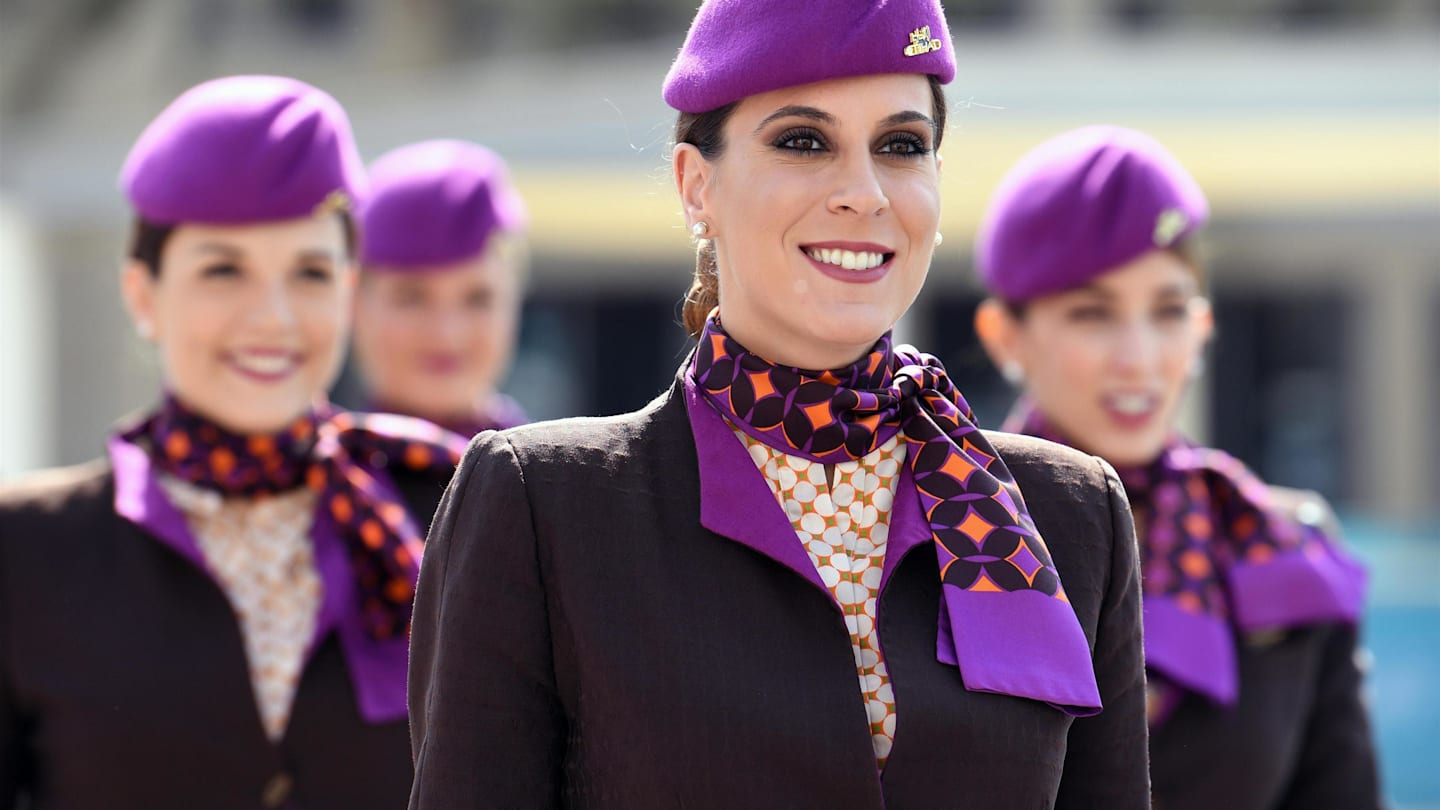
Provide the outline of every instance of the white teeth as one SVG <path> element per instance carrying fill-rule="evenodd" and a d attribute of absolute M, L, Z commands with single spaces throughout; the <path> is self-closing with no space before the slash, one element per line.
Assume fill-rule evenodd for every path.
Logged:
<path fill-rule="evenodd" d="M 1155 398 L 1149 394 L 1113 394 L 1108 397 L 1111 407 L 1115 410 L 1128 415 L 1137 415 L 1146 413 L 1153 409 Z"/>
<path fill-rule="evenodd" d="M 236 365 L 247 371 L 266 375 L 279 374 L 287 371 L 295 365 L 293 357 L 282 355 L 234 355 Z"/>
<path fill-rule="evenodd" d="M 812 259 L 848 270 L 860 271 L 867 270 L 877 267 L 884 262 L 884 254 L 872 252 L 858 252 L 840 249 L 820 248 L 812 248 L 805 251 Z"/>

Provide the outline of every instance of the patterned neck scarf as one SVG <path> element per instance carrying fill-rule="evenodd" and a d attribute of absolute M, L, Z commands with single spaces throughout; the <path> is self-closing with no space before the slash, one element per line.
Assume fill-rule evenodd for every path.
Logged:
<path fill-rule="evenodd" d="M 1305 523 L 1281 509 L 1270 489 L 1238 460 L 1220 450 L 1198 447 L 1175 437 L 1152 464 L 1118 469 L 1140 528 L 1147 666 L 1170 682 L 1222 705 L 1233 705 L 1239 692 L 1234 629 L 1246 633 L 1337 621 L 1353 623 L 1359 618 L 1364 592 L 1364 569 L 1345 554 L 1323 525 L 1320 503 L 1311 503 Z M 1070 444 L 1038 410 L 1023 401 L 1006 424 L 1006 429 Z"/>
<path fill-rule="evenodd" d="M 690 373 L 702 394 L 725 418 L 757 440 L 784 452 L 826 464 L 858 460 L 901 432 L 908 446 L 907 459 L 934 541 L 949 618 L 967 688 L 1031 697 L 1062 705 L 1098 710 L 1100 704 L 1088 647 L 1045 544 L 1007 467 L 975 424 L 968 405 L 935 358 L 908 346 L 892 347 L 890 334 L 883 336 L 863 359 L 848 368 L 817 372 L 771 364 L 728 337 L 713 313 L 699 340 Z M 990 682 L 981 674 L 987 657 L 997 657 L 994 643 L 1016 637 L 994 626 L 1011 621 L 1023 627 L 1018 636 L 1038 644 L 1021 653 L 1018 665 Z M 1055 691 L 1052 682 L 1068 680 L 1074 687 Z"/>
<path fill-rule="evenodd" d="M 371 469 L 384 468 L 391 458 L 416 471 L 431 474 L 442 483 L 448 479 L 464 450 L 464 440 L 425 422 L 402 417 L 340 411 L 325 404 L 301 416 L 289 428 L 273 434 L 235 434 L 188 409 L 172 396 L 167 396 L 156 413 L 121 435 L 128 441 L 145 440 L 158 470 L 176 478 L 229 496 L 260 497 L 305 485 L 313 490 L 349 545 L 352 565 L 360 587 L 362 616 L 371 635 L 380 640 L 407 633 L 422 548 L 422 535 L 405 508 L 377 479 Z"/>
<path fill-rule="evenodd" d="M 497 392 L 492 395 L 485 408 L 478 408 L 468 418 L 446 419 L 433 419 L 408 412 L 404 409 L 395 408 L 377 400 L 371 401 L 367 407 L 368 411 L 377 412 L 403 414 L 433 422 L 446 430 L 468 439 L 487 430 L 502 430 L 526 424 L 530 421 L 525 411 L 514 399 L 502 393 Z"/>

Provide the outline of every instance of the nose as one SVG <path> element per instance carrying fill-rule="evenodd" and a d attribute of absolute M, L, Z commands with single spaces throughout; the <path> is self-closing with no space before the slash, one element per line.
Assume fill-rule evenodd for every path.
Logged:
<path fill-rule="evenodd" d="M 448 307 L 436 314 L 433 322 L 433 334 L 448 348 L 453 348 L 462 344 L 471 315 L 462 308 L 456 307 Z"/>
<path fill-rule="evenodd" d="M 1145 319 L 1136 318 L 1127 321 L 1116 331 L 1112 355 L 1112 359 L 1118 372 L 1133 374 L 1148 372 L 1156 362 L 1159 350 L 1159 337 L 1154 326 Z"/>
<path fill-rule="evenodd" d="M 884 189 L 873 157 L 866 151 L 855 154 L 838 165 L 833 188 L 827 203 L 831 213 L 867 216 L 875 215 L 889 208 L 890 202 Z"/>
<path fill-rule="evenodd" d="M 284 278 L 280 278 L 262 283 L 257 290 L 251 311 L 251 318 L 258 325 L 264 328 L 280 330 L 292 328 L 297 322 L 295 302 Z"/>

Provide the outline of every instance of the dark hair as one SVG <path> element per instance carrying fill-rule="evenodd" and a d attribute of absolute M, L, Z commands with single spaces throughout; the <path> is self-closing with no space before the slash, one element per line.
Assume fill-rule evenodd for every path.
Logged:
<path fill-rule="evenodd" d="M 698 337 L 711 310 L 718 305 L 718 269 L 713 241 L 702 239 L 697 246 L 695 270 L 691 285 L 683 301 L 682 320 L 685 328 L 692 337 Z M 702 113 L 681 113 L 677 118 L 674 133 L 674 143 L 692 144 L 707 161 L 717 159 L 724 151 L 723 128 L 739 102 Z M 934 148 L 939 149 L 946 128 L 947 104 L 942 85 L 936 77 L 928 76 L 933 102 L 933 119 L 936 127 Z"/>
<path fill-rule="evenodd" d="M 129 258 L 139 261 L 148 269 L 152 277 L 158 277 L 160 272 L 160 260 L 163 249 L 176 226 L 155 224 L 137 216 L 135 221 L 130 245 Z"/>
<path fill-rule="evenodd" d="M 153 278 L 158 278 L 160 274 L 161 258 L 165 246 L 178 225 L 174 224 L 157 224 L 137 216 L 133 228 L 128 254 L 129 258 L 139 261 L 146 267 Z M 353 218 L 347 211 L 338 212 L 342 226 L 346 251 L 352 257 L 355 253 L 357 236 Z"/>

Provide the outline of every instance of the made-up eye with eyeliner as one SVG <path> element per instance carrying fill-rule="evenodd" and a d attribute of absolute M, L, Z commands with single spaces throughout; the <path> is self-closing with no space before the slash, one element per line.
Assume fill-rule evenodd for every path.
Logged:
<path fill-rule="evenodd" d="M 929 154 L 931 150 L 925 139 L 911 132 L 896 132 L 888 135 L 883 139 L 877 151 L 901 157 L 919 157 Z"/>
<path fill-rule="evenodd" d="M 821 135 L 817 130 L 807 127 L 797 127 L 785 131 L 772 142 L 772 146 L 780 150 L 808 153 L 824 151 L 827 147 Z"/>

